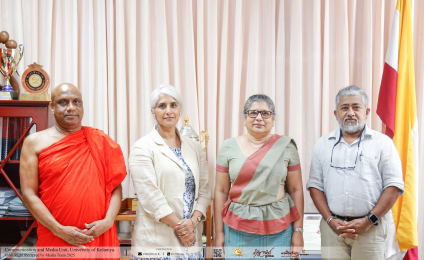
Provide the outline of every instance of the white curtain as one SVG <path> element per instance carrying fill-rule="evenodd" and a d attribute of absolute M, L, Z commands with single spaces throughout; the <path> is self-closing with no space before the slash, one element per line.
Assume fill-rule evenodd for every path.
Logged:
<path fill-rule="evenodd" d="M 25 54 L 18 68 L 20 76 L 33 61 L 41 64 L 51 77 L 51 88 L 65 81 L 77 85 L 83 93 L 85 112 L 83 124 L 102 129 L 120 144 L 126 158 L 133 143 L 152 129 L 153 122 L 149 109 L 149 96 L 152 89 L 162 83 L 172 84 L 180 90 L 185 102 L 183 117 L 187 114 L 195 131 L 207 130 L 211 137 L 207 151 L 212 190 L 214 186 L 214 170 L 216 154 L 224 140 L 244 133 L 241 115 L 242 105 L 251 94 L 265 93 L 275 101 L 277 114 L 275 132 L 293 137 L 298 144 L 303 172 L 304 186 L 308 178 L 312 149 L 318 137 L 336 128 L 337 124 L 333 114 L 335 95 L 340 88 L 353 84 L 363 87 L 370 98 L 372 113 L 366 123 L 380 132 L 383 124 L 375 112 L 385 57 L 388 44 L 396 0 L 285 0 L 97 0 L 0 0 L 0 30 L 7 30 L 11 37 L 25 46 Z M 424 129 L 424 16 L 424 1 L 412 0 L 416 85 L 420 137 Z M 128 176 L 124 183 L 124 196 L 134 197 L 134 192 Z M 306 191 L 305 211 L 310 213 L 316 210 Z M 424 138 L 420 138 L 420 162 L 424 161 Z M 419 203 L 419 227 L 423 226 L 423 203 Z M 419 183 L 423 184 L 423 172 L 417 171 Z M 423 245 L 424 234 L 421 228 L 419 242 Z M 424 195 L 420 190 L 419 201 L 424 201 Z"/>

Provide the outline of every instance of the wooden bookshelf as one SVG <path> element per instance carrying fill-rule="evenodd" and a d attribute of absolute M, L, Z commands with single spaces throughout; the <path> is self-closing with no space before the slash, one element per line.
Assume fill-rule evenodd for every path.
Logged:
<path fill-rule="evenodd" d="M 19 136 L 17 141 L 11 149 L 4 150 L 8 154 L 4 159 L 0 161 L 0 170 L 1 174 L 0 181 L 0 186 L 8 185 L 14 190 L 18 197 L 22 200 L 22 197 L 18 190 L 20 188 L 19 175 L 19 165 L 20 161 L 15 159 L 11 161 L 12 156 L 17 150 L 21 148 L 24 140 L 29 133 L 31 128 L 35 125 L 36 127 L 36 131 L 44 130 L 53 125 L 54 120 L 49 112 L 49 101 L 26 101 L 7 100 L 3 101 L 0 101 L 0 118 L 32 118 L 30 123 L 28 119 L 28 124 L 22 132 L 21 126 L 19 126 L 19 133 L 11 133 L 15 136 Z M 1 217 L 0 221 L 28 221 L 32 222 L 26 232 L 20 240 L 15 249 L 19 248 L 36 225 L 36 222 L 33 217 Z M 12 167 L 5 167 L 8 165 L 15 165 Z M 2 230 L 0 230 L 0 234 L 4 234 Z"/>
<path fill-rule="evenodd" d="M 128 214 L 128 211 L 130 210 L 126 210 L 121 212 L 116 216 L 115 221 L 135 221 L 136 219 L 136 214 Z"/>
<path fill-rule="evenodd" d="M 115 221 L 135 221 L 136 219 L 136 214 L 128 214 L 129 211 L 131 211 L 132 204 L 132 200 L 131 198 L 127 198 L 122 200 L 119 212 L 115 219 Z"/>

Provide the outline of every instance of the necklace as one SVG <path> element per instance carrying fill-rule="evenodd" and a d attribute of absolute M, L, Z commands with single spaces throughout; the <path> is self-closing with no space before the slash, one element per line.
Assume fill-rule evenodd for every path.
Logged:
<path fill-rule="evenodd" d="M 265 141 L 261 144 L 260 145 L 260 146 L 256 148 L 252 146 L 250 139 L 249 140 L 248 136 L 250 134 L 246 135 L 247 141 L 248 139 L 249 146 L 253 149 L 257 150 L 258 149 L 265 143 L 269 140 L 272 135 L 270 133 L 269 136 L 266 140 L 267 141 Z"/>

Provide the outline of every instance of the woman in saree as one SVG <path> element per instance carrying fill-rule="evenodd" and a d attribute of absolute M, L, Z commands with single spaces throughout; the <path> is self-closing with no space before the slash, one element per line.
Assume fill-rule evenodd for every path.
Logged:
<path fill-rule="evenodd" d="M 267 95 L 253 95 L 246 101 L 243 112 L 245 126 L 247 130 L 247 134 L 225 140 L 217 156 L 215 196 L 214 202 L 215 216 L 215 247 L 225 248 L 225 258 L 243 257 L 243 259 L 264 256 L 282 258 L 289 258 L 297 256 L 303 247 L 303 212 L 304 204 L 303 189 L 299 156 L 296 145 L 293 139 L 284 135 L 271 134 L 275 119 L 275 107 L 273 102 Z"/>

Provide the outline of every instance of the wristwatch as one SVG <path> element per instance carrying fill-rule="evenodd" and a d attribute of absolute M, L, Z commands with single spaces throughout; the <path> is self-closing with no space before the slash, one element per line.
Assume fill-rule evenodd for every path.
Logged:
<path fill-rule="evenodd" d="M 202 218 L 198 216 L 194 216 L 197 220 L 199 225 L 199 223 L 200 223 L 202 219 L 200 219 Z M 194 226 L 196 226 L 195 222 L 194 222 L 193 218 L 190 218 L 193 223 Z"/>
<path fill-rule="evenodd" d="M 375 226 L 377 226 L 379 221 L 379 218 L 373 213 L 368 213 L 367 216 L 370 222 Z"/>
<path fill-rule="evenodd" d="M 303 228 L 294 228 L 293 231 L 297 231 L 303 234 L 303 230 L 304 232 Z"/>

